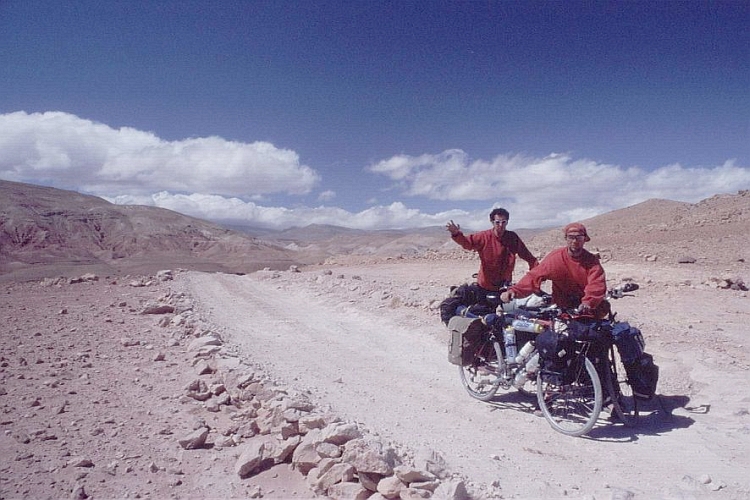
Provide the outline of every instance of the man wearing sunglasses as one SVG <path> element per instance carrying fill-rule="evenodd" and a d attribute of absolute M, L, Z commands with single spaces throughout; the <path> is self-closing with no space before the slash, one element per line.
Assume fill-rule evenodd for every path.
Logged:
<path fill-rule="evenodd" d="M 581 314 L 590 314 L 600 317 L 606 313 L 607 303 L 604 299 L 606 294 L 606 277 L 598 257 L 584 249 L 584 244 L 590 240 L 584 225 L 576 222 L 566 225 L 563 230 L 566 246 L 555 249 L 543 258 L 539 265 L 530 271 L 517 283 L 501 294 L 501 300 L 506 303 L 514 298 L 521 298 L 540 291 L 542 282 L 552 280 L 552 296 L 554 303 L 563 308 L 570 309 L 577 308 Z"/>
<path fill-rule="evenodd" d="M 528 263 L 529 269 L 533 269 L 538 263 L 537 259 L 528 249 L 521 239 L 515 232 L 506 230 L 509 218 L 509 212 L 502 208 L 494 208 L 489 215 L 492 228 L 466 236 L 452 219 L 445 227 L 450 233 L 453 240 L 465 249 L 478 252 L 480 260 L 480 266 L 477 278 L 477 284 L 485 291 L 496 291 L 507 286 L 512 280 L 517 255 Z"/>

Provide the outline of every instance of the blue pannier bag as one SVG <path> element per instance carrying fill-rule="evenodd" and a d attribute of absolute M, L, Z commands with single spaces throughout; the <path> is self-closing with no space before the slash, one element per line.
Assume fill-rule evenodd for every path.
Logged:
<path fill-rule="evenodd" d="M 656 392 L 659 374 L 659 368 L 653 361 L 653 357 L 649 354 L 643 353 L 639 359 L 629 364 L 625 364 L 626 372 L 628 376 L 628 380 L 633 390 L 633 395 L 637 398 L 643 400 L 649 400 L 653 398 Z"/>
<path fill-rule="evenodd" d="M 615 324 L 612 330 L 613 339 L 622 360 L 625 365 L 631 364 L 639 360 L 644 353 L 645 342 L 641 332 L 638 328 L 632 327 L 628 322 L 620 322 Z"/>
<path fill-rule="evenodd" d="M 638 328 L 633 327 L 626 322 L 620 322 L 615 324 L 612 330 L 613 339 L 628 376 L 628 381 L 632 388 L 635 397 L 644 400 L 650 400 L 655 395 L 659 374 L 659 368 L 654 362 L 652 356 L 644 351 L 645 347 L 645 342 L 641 332 Z"/>

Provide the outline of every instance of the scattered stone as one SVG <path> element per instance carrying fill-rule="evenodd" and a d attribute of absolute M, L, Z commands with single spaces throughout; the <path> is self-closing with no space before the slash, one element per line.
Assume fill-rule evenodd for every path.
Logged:
<path fill-rule="evenodd" d="M 161 270 L 156 273 L 156 278 L 160 281 L 172 281 L 174 276 L 172 271 L 170 270 Z"/>
<path fill-rule="evenodd" d="M 147 304 L 143 309 L 140 314 L 145 315 L 157 315 L 173 313 L 175 310 L 174 306 L 165 304 Z"/>
<path fill-rule="evenodd" d="M 80 467 L 87 468 L 94 467 L 94 464 L 90 459 L 86 458 L 76 458 L 69 461 L 68 464 L 73 467 Z"/>
<path fill-rule="evenodd" d="M 178 441 L 179 445 L 184 449 L 190 450 L 202 448 L 205 444 L 209 431 L 208 427 L 201 427 Z"/>
<path fill-rule="evenodd" d="M 245 478 L 251 475 L 261 464 L 264 458 L 265 443 L 261 441 L 257 441 L 246 446 L 239 457 L 235 465 L 235 471 L 241 478 Z"/>
<path fill-rule="evenodd" d="M 74 487 L 71 494 L 70 499 L 73 500 L 85 500 L 90 497 L 86 492 L 84 486 L 81 484 L 77 483 Z"/>

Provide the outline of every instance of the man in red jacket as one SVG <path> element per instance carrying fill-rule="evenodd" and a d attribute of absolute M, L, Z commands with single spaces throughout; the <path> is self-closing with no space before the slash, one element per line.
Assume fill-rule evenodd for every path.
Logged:
<path fill-rule="evenodd" d="M 526 261 L 531 269 L 538 265 L 538 261 L 515 232 L 506 230 L 509 218 L 509 212 L 502 208 L 496 208 L 491 211 L 489 218 L 492 224 L 492 229 L 482 231 L 466 236 L 461 232 L 460 227 L 451 220 L 446 226 L 453 240 L 465 249 L 478 252 L 480 260 L 480 267 L 477 280 L 478 285 L 486 291 L 496 291 L 508 285 L 512 280 L 517 255 Z"/>
<path fill-rule="evenodd" d="M 578 308 L 580 313 L 602 316 L 606 313 L 606 277 L 598 257 L 584 249 L 584 243 L 590 240 L 585 227 L 580 223 L 570 223 L 563 230 L 566 242 L 566 246 L 554 250 L 544 257 L 539 265 L 532 269 L 517 283 L 501 295 L 501 301 L 507 302 L 514 298 L 521 298 L 540 291 L 541 283 L 547 280 L 552 280 L 552 295 L 554 303 L 563 308 Z"/>

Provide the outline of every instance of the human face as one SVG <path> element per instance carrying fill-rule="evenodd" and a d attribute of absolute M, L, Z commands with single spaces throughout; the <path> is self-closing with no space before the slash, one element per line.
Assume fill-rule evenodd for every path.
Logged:
<path fill-rule="evenodd" d="M 575 256 L 580 255 L 583 249 L 585 241 L 585 235 L 580 233 L 576 231 L 572 231 L 567 233 L 565 237 L 568 250 L 571 256 Z"/>
<path fill-rule="evenodd" d="M 493 231 L 498 237 L 502 235 L 505 231 L 506 227 L 508 223 L 508 220 L 497 214 L 492 221 Z"/>

